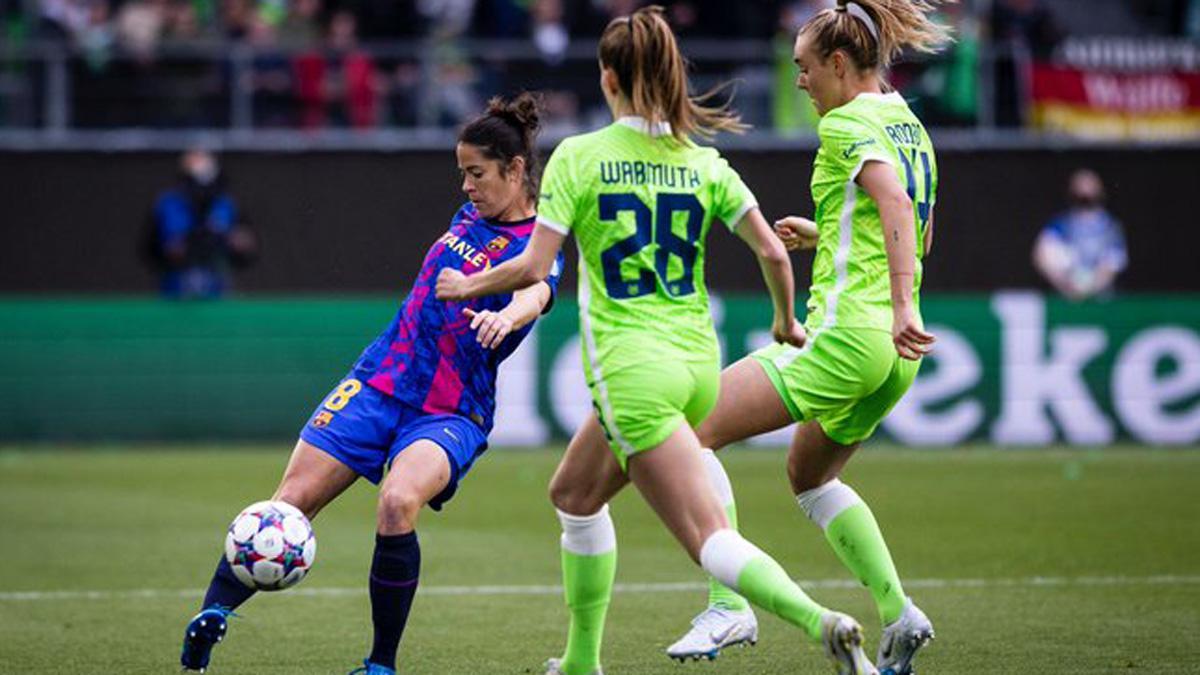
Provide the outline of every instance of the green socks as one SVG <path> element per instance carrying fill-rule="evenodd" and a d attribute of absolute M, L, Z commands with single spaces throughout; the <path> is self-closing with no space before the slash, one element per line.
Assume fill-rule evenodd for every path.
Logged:
<path fill-rule="evenodd" d="M 821 486 L 797 495 L 797 503 L 810 519 L 824 530 L 826 538 L 843 564 L 868 589 L 875 601 L 882 621 L 885 626 L 897 621 L 903 610 L 906 598 L 889 551 L 872 512 L 853 489 L 835 478 Z"/>
<path fill-rule="evenodd" d="M 571 615 L 566 649 L 561 667 L 567 675 L 589 675 L 600 668 L 600 654 L 605 620 L 615 576 L 617 551 L 614 528 L 606 506 L 592 516 L 576 516 L 559 511 L 558 515 L 563 528 L 561 554 L 565 602 Z"/>
<path fill-rule="evenodd" d="M 605 620 L 615 575 L 616 563 L 616 550 L 596 556 L 578 555 L 564 549 L 562 553 L 562 559 L 565 601 L 570 613 L 570 624 L 566 649 L 563 658 L 562 670 L 569 675 L 589 675 L 600 667 L 600 654 Z"/>
<path fill-rule="evenodd" d="M 721 529 L 709 536 L 700 550 L 701 565 L 711 575 L 728 586 L 735 588 L 753 604 L 805 630 L 810 637 L 819 641 L 821 633 L 821 619 L 827 610 L 807 596 L 790 578 L 777 562 L 733 530 Z"/>
<path fill-rule="evenodd" d="M 882 623 L 886 626 L 897 620 L 904 609 L 906 598 L 889 551 L 873 514 L 865 503 L 859 502 L 833 518 L 825 530 L 826 538 L 842 562 L 860 582 L 866 586 L 876 603 Z"/>
<path fill-rule="evenodd" d="M 827 610 L 813 600 L 794 582 L 774 559 L 763 554 L 746 564 L 738 576 L 738 589 L 753 603 L 803 630 L 815 641 L 821 641 L 821 619 Z"/>

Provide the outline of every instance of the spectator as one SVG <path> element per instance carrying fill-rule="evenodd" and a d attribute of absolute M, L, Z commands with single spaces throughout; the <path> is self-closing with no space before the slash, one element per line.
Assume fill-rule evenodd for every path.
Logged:
<path fill-rule="evenodd" d="M 1103 206 L 1105 197 L 1103 184 L 1098 174 L 1090 169 L 1080 169 L 1071 176 L 1068 194 L 1071 209 L 1052 220 L 1043 228 L 1035 244 L 1033 260 L 1038 270 L 1063 295 L 1073 300 L 1082 300 L 1111 294 L 1116 277 L 1127 265 L 1127 253 L 1125 240 L 1120 223 L 1107 212 Z"/>
<path fill-rule="evenodd" d="M 327 28 L 324 50 L 303 53 L 295 59 L 295 77 L 298 97 L 301 104 L 301 126 L 305 128 L 318 128 L 330 125 L 363 128 L 373 127 L 377 124 L 380 83 L 372 57 L 357 46 L 357 18 L 349 10 L 337 10 L 332 14 Z"/>
<path fill-rule="evenodd" d="M 207 150 L 193 149 L 184 153 L 180 161 L 181 179 L 177 186 L 162 193 L 154 204 L 145 251 L 160 270 L 160 290 L 165 298 L 217 298 L 229 291 L 231 268 L 246 266 L 253 261 L 258 249 L 257 238 L 247 227 L 226 187 L 216 157 Z"/>

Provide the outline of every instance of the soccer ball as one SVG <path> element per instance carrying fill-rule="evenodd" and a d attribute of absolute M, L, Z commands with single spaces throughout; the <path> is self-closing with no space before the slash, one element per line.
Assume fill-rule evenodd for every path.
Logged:
<path fill-rule="evenodd" d="M 250 505 L 241 511 L 229 526 L 225 542 L 225 556 L 235 575 L 243 584 L 252 589 L 270 591 L 286 589 L 302 580 L 315 561 L 316 540 L 309 521 L 299 509 L 282 501 L 261 501 Z"/>

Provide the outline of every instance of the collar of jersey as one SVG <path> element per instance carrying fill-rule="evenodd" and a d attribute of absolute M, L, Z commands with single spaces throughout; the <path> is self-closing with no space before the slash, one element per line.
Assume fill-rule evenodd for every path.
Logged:
<path fill-rule="evenodd" d="M 860 99 L 871 100 L 879 102 L 898 103 L 905 103 L 904 98 L 897 92 L 893 91 L 888 93 L 880 93 L 864 92 L 857 95 L 855 99 Z"/>
<path fill-rule="evenodd" d="M 504 228 L 518 227 L 533 224 L 536 220 L 538 216 L 534 215 L 523 219 L 511 221 L 502 221 L 485 218 L 480 216 L 477 222 L 481 222 L 493 227 Z"/>
<path fill-rule="evenodd" d="M 616 120 L 616 123 L 623 125 L 640 132 L 657 137 L 671 134 L 671 125 L 666 122 L 658 122 L 652 125 L 644 118 L 640 116 L 628 115 L 623 116 Z"/>

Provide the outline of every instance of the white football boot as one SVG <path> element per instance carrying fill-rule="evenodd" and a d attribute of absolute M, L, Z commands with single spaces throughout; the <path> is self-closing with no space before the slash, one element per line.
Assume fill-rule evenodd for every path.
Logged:
<path fill-rule="evenodd" d="M 884 628 L 880 640 L 877 659 L 877 665 L 881 675 L 910 675 L 914 673 L 912 662 L 917 652 L 934 638 L 934 629 L 929 619 L 909 598 L 899 619 Z"/>
<path fill-rule="evenodd" d="M 551 658 L 546 662 L 545 667 L 546 668 L 545 675 L 565 675 L 564 671 L 561 669 L 562 659 L 558 658 Z M 601 669 L 597 668 L 596 670 L 592 671 L 591 675 L 604 675 Z"/>
<path fill-rule="evenodd" d="M 758 629 L 756 616 L 751 609 L 739 610 L 727 610 L 710 606 L 691 621 L 692 628 L 679 640 L 667 648 L 667 656 L 682 662 L 689 658 L 696 660 L 703 658 L 714 660 L 723 648 L 735 645 L 756 644 L 758 637 Z"/>
<path fill-rule="evenodd" d="M 828 612 L 822 619 L 821 631 L 822 642 L 826 655 L 835 666 L 838 675 L 880 675 L 873 664 L 869 661 L 862 648 L 863 640 L 863 630 L 856 620 L 846 615 L 836 612 Z"/>

